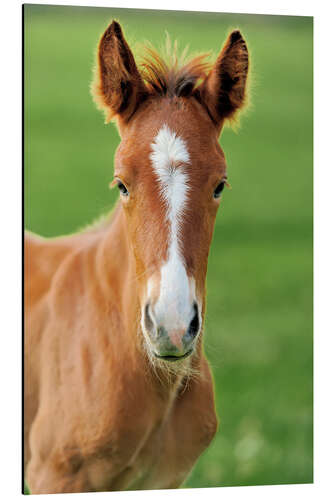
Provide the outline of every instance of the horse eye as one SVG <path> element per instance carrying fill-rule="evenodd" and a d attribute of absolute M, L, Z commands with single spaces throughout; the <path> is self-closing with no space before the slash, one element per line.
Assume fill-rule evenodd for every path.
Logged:
<path fill-rule="evenodd" d="M 117 185 L 119 190 L 122 195 L 127 196 L 129 195 L 129 193 L 126 187 L 121 181 L 117 181 Z"/>
<path fill-rule="evenodd" d="M 218 198 L 220 197 L 222 192 L 224 188 L 225 183 L 223 182 L 221 182 L 216 188 L 214 192 L 214 198 Z"/>

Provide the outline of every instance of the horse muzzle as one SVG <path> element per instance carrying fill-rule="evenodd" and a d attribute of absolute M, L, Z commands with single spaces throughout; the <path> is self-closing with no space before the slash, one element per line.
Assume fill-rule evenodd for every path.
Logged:
<path fill-rule="evenodd" d="M 184 326 L 179 318 L 175 317 L 173 322 L 168 316 L 168 321 L 164 321 L 165 325 L 155 317 L 153 307 L 147 302 L 143 314 L 143 326 L 146 334 L 149 338 L 149 343 L 154 356 L 165 361 L 171 361 L 169 362 L 179 361 L 186 358 L 191 355 L 194 350 L 196 340 L 200 330 L 201 322 L 197 303 L 193 302 L 192 318 L 188 325 Z M 167 328 L 166 324 L 170 325 Z"/>

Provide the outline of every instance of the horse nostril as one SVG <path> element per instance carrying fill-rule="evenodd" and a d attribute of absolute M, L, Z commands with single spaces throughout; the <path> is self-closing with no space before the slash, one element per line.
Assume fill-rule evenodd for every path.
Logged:
<path fill-rule="evenodd" d="M 144 322 L 146 330 L 150 332 L 153 330 L 154 326 L 149 310 L 150 309 L 150 305 L 148 302 L 145 307 Z"/>
<path fill-rule="evenodd" d="M 194 316 L 190 323 L 188 330 L 189 335 L 193 337 L 193 338 L 198 334 L 199 330 L 200 323 L 199 320 L 198 308 L 197 303 L 195 303 L 193 304 L 194 310 Z"/>

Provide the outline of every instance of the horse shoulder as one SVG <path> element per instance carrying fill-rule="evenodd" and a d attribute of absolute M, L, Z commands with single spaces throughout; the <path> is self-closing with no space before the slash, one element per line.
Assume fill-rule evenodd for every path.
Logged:
<path fill-rule="evenodd" d="M 25 444 L 26 464 L 30 457 L 30 450 L 29 437 L 35 417 L 40 415 L 37 434 L 44 427 L 43 406 L 49 404 L 48 394 L 54 394 L 54 399 L 51 403 L 56 415 L 60 409 L 57 402 L 62 383 L 67 383 L 62 378 L 63 353 L 73 342 L 71 327 L 73 317 L 77 317 L 75 306 L 79 300 L 78 290 L 82 281 L 81 275 L 82 267 L 82 256 L 84 246 L 72 237 L 57 238 L 48 240 L 33 234 L 27 233 L 25 237 L 25 349 L 26 356 L 25 371 Z"/>
<path fill-rule="evenodd" d="M 49 240 L 28 233 L 25 238 L 25 310 L 25 347 L 27 355 L 26 370 L 33 369 L 34 375 L 26 385 L 26 393 L 33 389 L 33 380 L 37 381 L 41 376 L 40 372 L 43 366 L 48 363 L 51 354 L 45 348 L 46 338 L 45 331 L 49 335 L 61 319 L 56 317 L 52 314 L 54 299 L 61 291 L 61 276 L 65 275 L 69 269 L 68 263 L 72 261 L 76 251 L 75 247 L 72 243 L 70 238 L 65 238 Z"/>
<path fill-rule="evenodd" d="M 71 250 L 72 244 L 63 237 L 61 242 L 57 239 L 47 239 L 26 231 L 24 239 L 24 309 L 25 314 L 24 321 L 25 325 L 24 332 L 25 353 L 26 357 L 24 366 L 25 378 L 24 396 L 25 400 L 24 411 L 25 415 L 24 422 L 25 444 L 25 466 L 30 458 L 30 451 L 29 438 L 31 427 L 39 407 L 40 400 L 39 396 L 41 380 L 40 373 L 44 362 L 42 348 L 44 334 L 50 322 L 49 293 L 52 288 L 53 278 L 61 264 Z"/>
<path fill-rule="evenodd" d="M 63 437 L 63 442 L 80 441 L 86 443 L 88 456 L 103 446 L 108 437 L 105 429 L 114 429 L 117 409 L 121 399 L 115 400 L 115 383 L 117 379 L 115 373 L 119 364 L 120 351 L 119 340 L 116 330 L 121 329 L 122 325 L 116 309 L 105 298 L 99 284 L 95 266 L 96 260 L 97 244 L 88 244 L 67 254 L 56 270 L 47 297 L 48 318 L 45 324 L 40 350 L 40 370 L 39 377 L 42 388 L 40 418 L 41 423 L 45 407 L 50 414 L 45 420 L 51 422 Z M 61 416 L 66 412 L 66 420 Z M 51 399 L 47 394 L 54 394 Z"/>

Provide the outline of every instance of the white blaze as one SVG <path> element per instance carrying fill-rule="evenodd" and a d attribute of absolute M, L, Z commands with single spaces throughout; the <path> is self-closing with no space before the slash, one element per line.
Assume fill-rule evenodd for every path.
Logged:
<path fill-rule="evenodd" d="M 160 130 L 151 146 L 152 150 L 150 157 L 154 171 L 157 177 L 162 198 L 166 206 L 170 231 L 167 260 L 160 270 L 161 276 L 159 297 L 153 309 L 154 316 L 157 323 L 164 326 L 167 331 L 177 328 L 186 328 L 193 317 L 193 302 L 195 298 L 194 279 L 189 279 L 184 265 L 184 261 L 179 244 L 182 217 L 186 209 L 189 187 L 187 174 L 183 166 L 190 163 L 190 157 L 184 140 L 164 125 Z M 148 296 L 150 286 L 148 282 Z"/>

